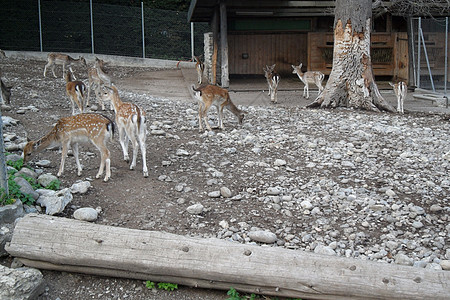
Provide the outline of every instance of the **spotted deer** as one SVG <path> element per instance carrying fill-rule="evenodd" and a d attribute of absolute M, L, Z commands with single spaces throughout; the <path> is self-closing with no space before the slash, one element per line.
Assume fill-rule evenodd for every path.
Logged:
<path fill-rule="evenodd" d="M 396 83 L 389 82 L 394 91 L 394 93 L 397 99 L 397 112 L 404 114 L 404 101 L 406 97 L 407 91 L 407 85 L 405 82 L 401 81 L 400 81 Z"/>
<path fill-rule="evenodd" d="M 314 84 L 318 87 L 319 91 L 319 94 L 323 91 L 324 87 L 323 89 L 322 83 L 324 78 L 324 74 L 322 72 L 316 71 L 308 71 L 304 73 L 301 69 L 302 67 L 302 63 L 301 63 L 297 66 L 291 65 L 293 69 L 293 74 L 297 74 L 300 80 L 304 83 L 304 87 L 303 96 L 307 99 L 309 99 L 309 84 Z"/>
<path fill-rule="evenodd" d="M 56 64 L 57 65 L 62 65 L 63 69 L 63 78 L 64 76 L 66 67 L 68 67 L 76 81 L 76 77 L 72 68 L 73 65 L 77 65 L 85 67 L 87 66 L 85 59 L 81 56 L 77 59 L 72 58 L 68 55 L 59 53 L 49 53 L 47 57 L 48 62 L 45 66 L 44 71 L 44 77 L 46 77 L 47 69 L 47 68 L 51 68 L 53 74 L 56 79 L 57 77 L 54 70 Z"/>
<path fill-rule="evenodd" d="M 81 81 L 72 81 L 72 76 L 70 72 L 66 70 L 65 74 L 66 88 L 66 93 L 72 106 L 72 115 L 75 115 L 75 105 L 77 106 L 81 113 L 85 112 L 84 111 L 84 105 L 86 92 L 86 88 L 85 84 Z"/>
<path fill-rule="evenodd" d="M 147 133 L 146 122 L 146 111 L 134 104 L 127 102 L 121 102 L 117 88 L 113 85 L 110 87 L 104 87 L 102 96 L 105 101 L 109 100 L 114 108 L 115 114 L 115 120 L 119 133 L 119 140 L 122 148 L 125 161 L 129 162 L 128 144 L 131 139 L 133 150 L 133 155 L 132 162 L 130 166 L 130 170 L 135 169 L 138 151 L 138 143 L 141 149 L 143 168 L 143 176 L 148 178 L 148 171 L 146 159 L 146 137 Z"/>
<path fill-rule="evenodd" d="M 265 75 L 269 88 L 269 95 L 273 103 L 277 103 L 277 93 L 278 87 L 280 80 L 280 75 L 278 74 L 274 71 L 276 64 L 274 64 L 271 66 L 266 65 L 263 69 L 265 73 Z"/>
<path fill-rule="evenodd" d="M 195 55 L 196 65 L 195 67 L 197 72 L 198 78 L 198 84 L 202 84 L 203 82 L 203 77 L 205 65 L 204 64 L 197 55 L 196 57 Z"/>
<path fill-rule="evenodd" d="M 30 160 L 31 156 L 50 147 L 58 146 L 62 146 L 62 155 L 60 167 L 57 175 L 61 176 L 64 170 L 65 159 L 67 155 L 70 145 L 72 147 L 78 170 L 78 176 L 81 176 L 82 168 L 79 159 L 78 143 L 91 141 L 100 152 L 101 158 L 100 168 L 95 178 L 100 178 L 103 174 L 104 169 L 106 165 L 106 174 L 104 178 L 105 182 L 109 180 L 111 176 L 110 165 L 110 152 L 106 145 L 108 138 L 112 140 L 114 132 L 114 123 L 107 117 L 100 114 L 86 113 L 59 119 L 54 127 L 47 135 L 36 141 L 31 141 L 26 144 L 23 151 L 23 155 L 24 163 Z"/>
<path fill-rule="evenodd" d="M 105 110 L 105 106 L 101 96 L 101 89 L 104 85 L 111 86 L 111 80 L 109 76 L 103 71 L 104 61 L 96 57 L 94 67 L 91 67 L 88 71 L 89 84 L 88 87 L 88 93 L 86 102 L 86 106 L 89 106 L 90 94 L 91 90 L 93 89 L 95 93 L 96 97 L 99 102 L 101 106 L 102 110 Z M 111 109 L 113 109 L 111 104 Z"/>
<path fill-rule="evenodd" d="M 243 123 L 244 116 L 246 113 L 235 106 L 232 101 L 227 90 L 223 88 L 213 85 L 202 85 L 197 88 L 192 86 L 195 96 L 199 103 L 199 111 L 198 115 L 199 127 L 199 132 L 203 131 L 202 121 L 204 121 L 208 130 L 210 131 L 212 130 L 209 124 L 207 114 L 209 108 L 213 105 L 217 108 L 218 116 L 218 126 L 220 129 L 224 129 L 223 120 L 223 109 L 226 108 L 238 118 L 239 125 Z"/>

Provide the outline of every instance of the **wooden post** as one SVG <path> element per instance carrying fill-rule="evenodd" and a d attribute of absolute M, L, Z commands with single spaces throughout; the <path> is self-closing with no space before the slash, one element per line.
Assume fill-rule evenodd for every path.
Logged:
<path fill-rule="evenodd" d="M 220 38 L 221 44 L 220 42 L 221 52 L 221 86 L 225 88 L 229 88 L 229 78 L 228 51 L 227 28 L 227 17 L 226 4 L 223 0 L 220 3 Z"/>
<path fill-rule="evenodd" d="M 212 20 L 213 41 L 213 45 L 214 45 L 213 49 L 212 66 L 212 73 L 211 84 L 216 84 L 217 80 L 217 69 L 218 49 L 218 15 L 217 8 L 216 10 L 215 8 L 214 13 Z"/>
<path fill-rule="evenodd" d="M 17 222 L 10 244 L 6 248 L 10 255 L 18 258 L 27 266 L 45 269 L 164 282 L 170 282 L 190 286 L 228 290 L 232 287 L 244 292 L 294 298 L 317 299 L 448 299 L 450 288 L 450 272 L 411 267 L 317 254 L 278 247 L 265 247 L 236 243 L 223 240 L 192 238 L 168 233 L 130 229 L 95 224 L 69 219 L 45 215 L 28 214 Z"/>

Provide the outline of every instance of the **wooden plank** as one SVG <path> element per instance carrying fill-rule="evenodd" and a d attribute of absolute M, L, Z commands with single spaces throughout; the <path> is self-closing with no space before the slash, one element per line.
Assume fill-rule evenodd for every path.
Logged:
<path fill-rule="evenodd" d="M 51 216 L 30 214 L 19 220 L 15 228 L 12 240 L 6 249 L 11 255 L 19 258 L 27 265 L 50 269 L 110 276 L 120 276 L 148 280 L 172 282 L 191 286 L 224 289 L 234 287 L 240 291 L 284 297 L 297 297 L 314 299 L 448 299 L 450 288 L 450 271 L 440 271 L 322 255 L 276 247 L 264 247 L 234 243 L 216 239 L 197 239 L 166 233 L 129 229 L 95 224 Z"/>

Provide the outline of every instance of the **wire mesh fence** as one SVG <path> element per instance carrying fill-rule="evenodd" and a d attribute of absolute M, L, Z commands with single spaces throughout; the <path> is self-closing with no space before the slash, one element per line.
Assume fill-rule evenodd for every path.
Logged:
<path fill-rule="evenodd" d="M 449 17 L 445 18 L 431 18 L 427 19 L 421 18 L 413 18 L 410 23 L 412 35 L 410 36 L 411 50 L 414 73 L 413 75 L 415 86 L 418 87 L 431 90 L 444 89 L 446 93 L 448 88 L 449 72 L 450 40 Z"/>
<path fill-rule="evenodd" d="M 189 60 L 192 54 L 191 39 L 191 25 L 187 21 L 187 12 L 181 12 L 139 7 L 92 3 L 88 0 L 75 2 L 70 1 L 24 0 L 2 0 L 2 11 L 0 21 L 0 49 L 22 51 L 69 52 L 91 53 L 178 60 Z M 203 33 L 210 31 L 208 23 L 195 23 L 193 30 L 194 55 L 201 55 L 203 51 Z"/>

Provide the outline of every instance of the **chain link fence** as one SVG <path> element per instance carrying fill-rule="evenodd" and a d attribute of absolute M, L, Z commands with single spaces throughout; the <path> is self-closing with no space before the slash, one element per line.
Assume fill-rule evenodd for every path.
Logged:
<path fill-rule="evenodd" d="M 2 0 L 2 8 L 0 22 L 0 49 L 22 51 L 69 52 L 89 53 L 151 58 L 177 60 L 190 60 L 193 53 L 200 56 L 203 52 L 203 33 L 210 30 L 208 23 L 195 23 L 192 31 L 191 24 L 187 22 L 187 12 L 172 11 L 148 8 L 141 6 L 137 7 L 92 3 L 88 0 L 75 2 L 70 1 L 24 0 Z M 194 46 L 192 50 L 192 39 Z"/>

